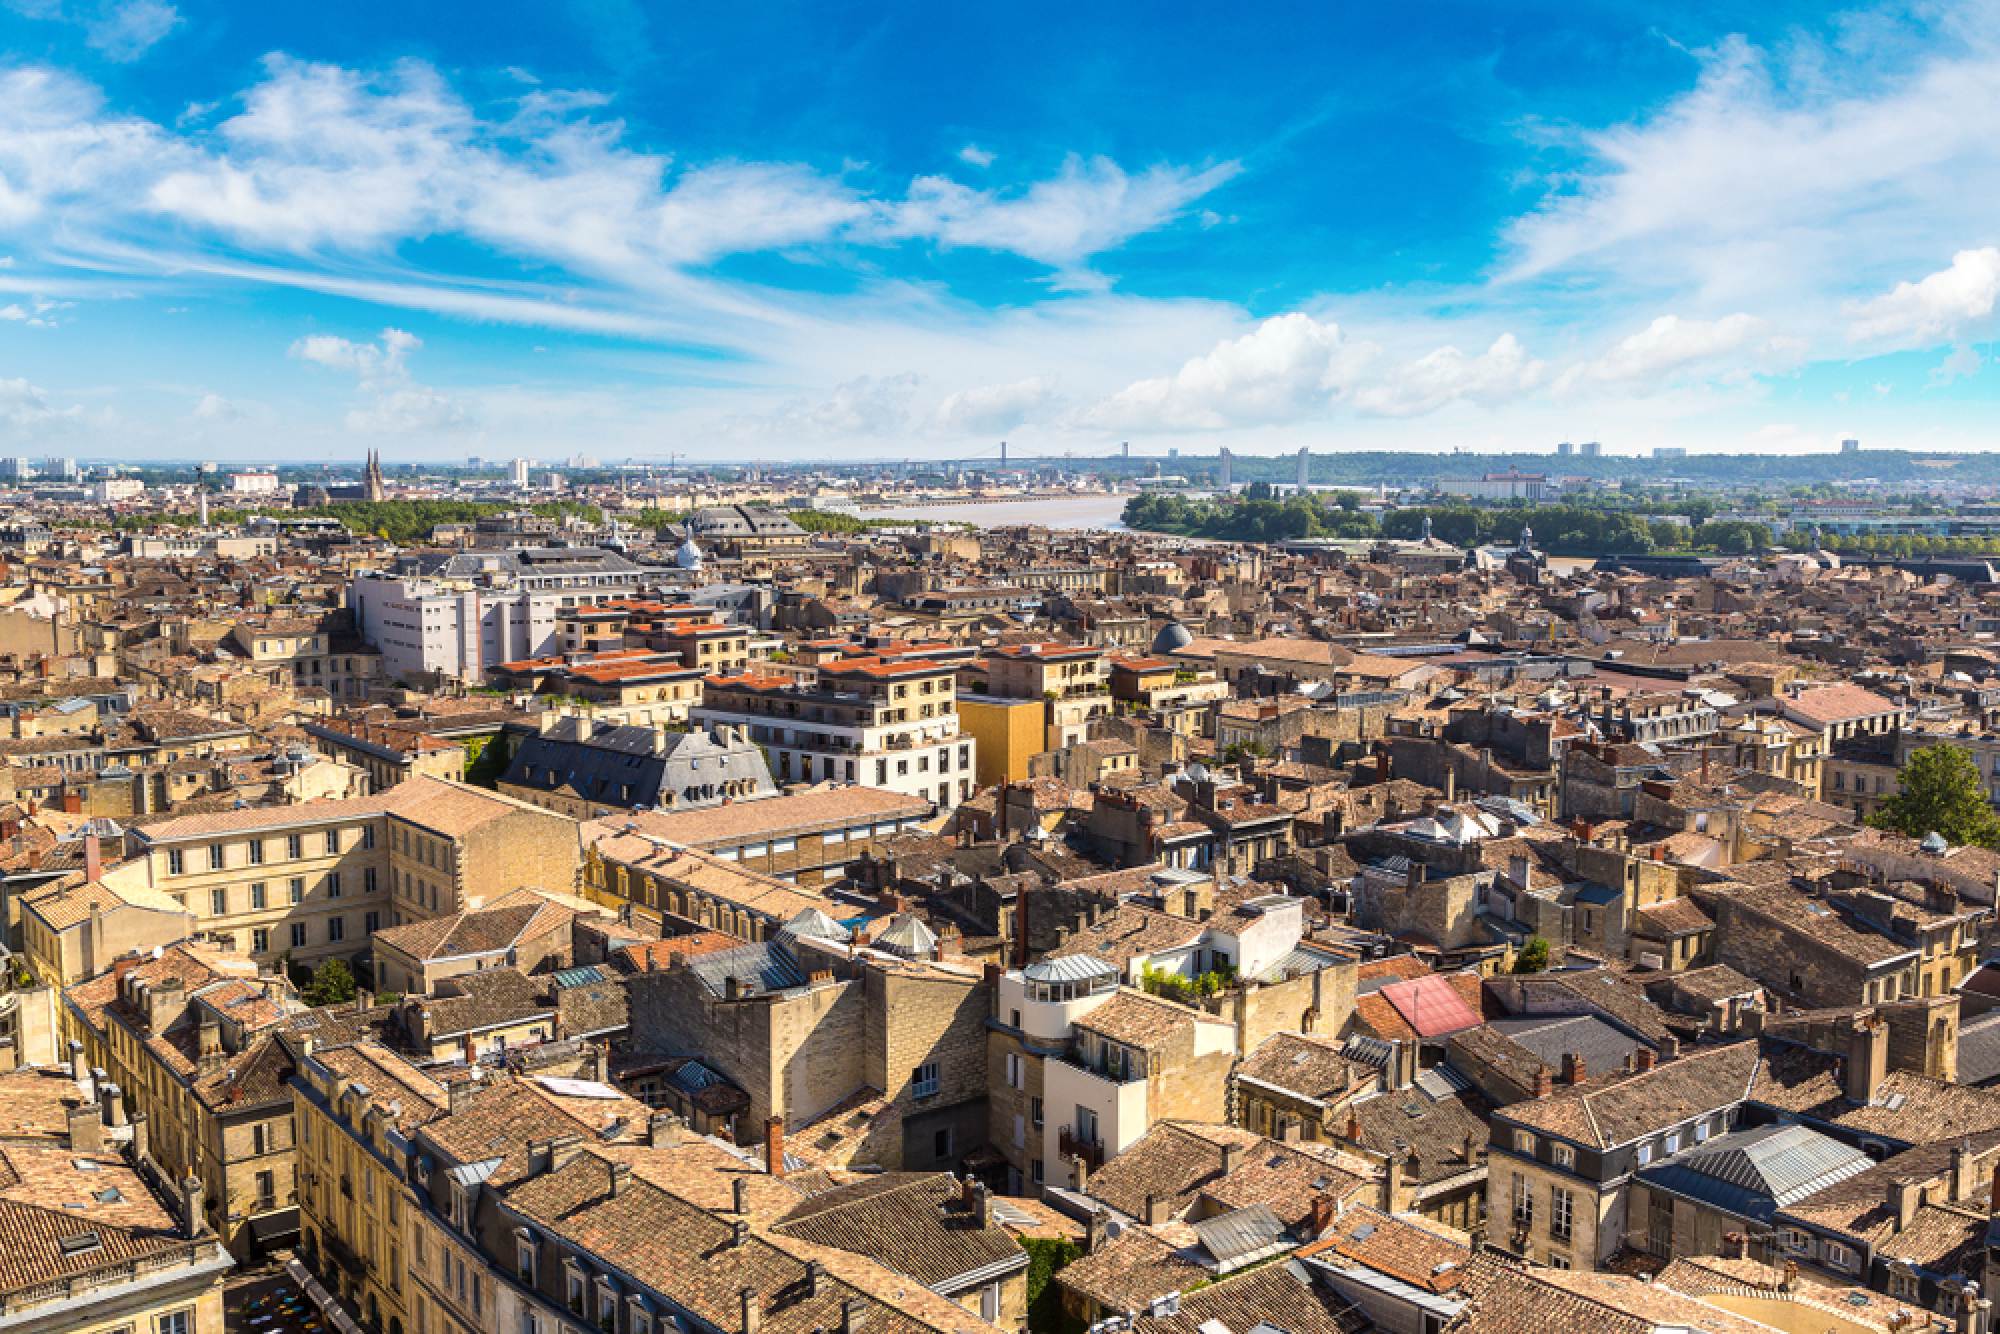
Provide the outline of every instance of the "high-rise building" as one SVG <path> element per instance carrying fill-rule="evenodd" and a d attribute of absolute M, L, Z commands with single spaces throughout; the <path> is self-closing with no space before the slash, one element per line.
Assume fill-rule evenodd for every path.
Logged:
<path fill-rule="evenodd" d="M 1556 447 L 1556 454 L 1560 457 L 1565 457 L 1570 456 L 1576 451 L 1574 446 L 1571 442 L 1565 441 L 1559 443 Z"/>
<path fill-rule="evenodd" d="M 44 460 L 44 475 L 56 480 L 71 482 L 79 480 L 80 470 L 75 459 L 50 457 Z"/>
<path fill-rule="evenodd" d="M 534 460 L 516 458 L 509 463 L 509 473 L 511 484 L 517 487 L 525 489 L 530 485 L 531 471 L 534 465 Z"/>
<path fill-rule="evenodd" d="M 1841 442 L 1841 451 L 1843 454 L 1860 453 L 1860 441 L 1857 439 L 1843 439 Z"/>
<path fill-rule="evenodd" d="M 1225 447 L 1220 450 L 1220 488 L 1226 492 L 1232 488 L 1232 460 L 1231 451 Z"/>
<path fill-rule="evenodd" d="M 20 482 L 32 479 L 36 473 L 31 461 L 24 458 L 0 458 L 0 480 Z"/>
<path fill-rule="evenodd" d="M 1661 459 L 1681 459 L 1686 457 L 1687 451 L 1685 447 L 1663 447 L 1654 448 L 1653 456 L 1656 460 Z"/>
<path fill-rule="evenodd" d="M 1309 471 L 1309 450 L 1302 446 L 1297 453 L 1296 480 L 1296 486 L 1301 492 L 1305 491 L 1308 485 Z"/>

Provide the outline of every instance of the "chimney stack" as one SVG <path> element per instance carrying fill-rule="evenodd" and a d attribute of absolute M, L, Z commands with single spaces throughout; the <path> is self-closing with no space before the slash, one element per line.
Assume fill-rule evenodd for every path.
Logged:
<path fill-rule="evenodd" d="M 750 1211 L 750 1185 L 747 1177 L 737 1176 L 734 1182 L 733 1196 L 734 1210 L 739 1215 L 747 1215 Z"/>
<path fill-rule="evenodd" d="M 1640 1045 L 1634 1053 L 1637 1071 L 1642 1073 L 1654 1069 L 1657 1054 L 1648 1046 Z"/>
<path fill-rule="evenodd" d="M 1567 1053 L 1563 1056 L 1562 1065 L 1563 1082 L 1567 1085 L 1577 1085 L 1587 1080 L 1587 1060 L 1581 1053 Z"/>
<path fill-rule="evenodd" d="M 1534 1077 L 1532 1097 L 1536 1100 L 1544 1100 L 1550 1097 L 1553 1091 L 1553 1078 L 1546 1066 L 1538 1066 Z"/>
<path fill-rule="evenodd" d="M 203 1189 L 200 1179 L 190 1176 L 180 1182 L 181 1223 L 188 1239 L 192 1240 L 200 1237 L 204 1230 L 203 1201 Z"/>
<path fill-rule="evenodd" d="M 615 1197 L 623 1194 L 630 1184 L 632 1176 L 632 1165 L 628 1162 L 611 1162 L 609 1166 L 609 1194 Z"/>
<path fill-rule="evenodd" d="M 761 1304 L 756 1287 L 745 1286 L 740 1291 L 742 1334 L 758 1334 L 761 1314 Z"/>
<path fill-rule="evenodd" d="M 826 1290 L 826 1271 L 822 1262 L 816 1260 L 807 1262 L 808 1297 L 819 1298 L 823 1296 Z"/>
<path fill-rule="evenodd" d="M 863 1299 L 853 1298 L 842 1303 L 841 1334 L 857 1334 L 866 1322 L 867 1304 Z"/>
<path fill-rule="evenodd" d="M 90 1154 L 99 1152 L 104 1148 L 102 1110 L 95 1103 L 85 1103 L 68 1109 L 67 1126 L 70 1152 L 80 1154 Z"/>
<path fill-rule="evenodd" d="M 765 1124 L 765 1160 L 768 1174 L 775 1177 L 784 1177 L 786 1172 L 784 1143 L 785 1137 L 785 1122 L 782 1116 L 768 1117 Z"/>
<path fill-rule="evenodd" d="M 86 883 L 97 883 L 101 880 L 102 872 L 101 852 L 99 835 L 94 831 L 86 834 L 84 841 Z"/>

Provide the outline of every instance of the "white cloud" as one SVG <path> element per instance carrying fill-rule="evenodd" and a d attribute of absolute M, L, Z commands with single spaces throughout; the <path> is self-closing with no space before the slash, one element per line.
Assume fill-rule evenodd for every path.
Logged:
<path fill-rule="evenodd" d="M 862 376 L 840 385 L 826 398 L 797 397 L 783 404 L 776 412 L 762 416 L 734 415 L 718 424 L 724 434 L 747 440 L 789 443 L 798 441 L 856 437 L 897 438 L 910 432 L 911 406 L 921 378 L 913 372 L 883 377 Z"/>
<path fill-rule="evenodd" d="M 1443 347 L 1381 375 L 1354 395 L 1355 406 L 1364 413 L 1388 417 L 1406 417 L 1427 414 L 1459 401 L 1491 407 L 1515 400 L 1541 383 L 1546 364 L 1531 357 L 1513 334 L 1502 334 L 1484 353 L 1469 357 L 1456 346 Z"/>
<path fill-rule="evenodd" d="M 943 400 L 934 414 L 933 428 L 936 433 L 949 437 L 981 436 L 1013 430 L 1030 421 L 1043 418 L 1056 403 L 1056 377 L 1045 375 L 1004 384 L 988 385 L 952 393 Z"/>
<path fill-rule="evenodd" d="M 30 441 L 50 436 L 73 435 L 86 430 L 109 431 L 121 425 L 118 415 L 107 408 L 87 413 L 79 404 L 61 408 L 51 406 L 44 391 L 24 379 L 0 379 L 0 432 L 19 440 Z"/>
<path fill-rule="evenodd" d="M 1084 424 L 1110 430 L 1209 430 L 1290 420 L 1319 413 L 1379 351 L 1371 344 L 1349 345 L 1337 324 L 1319 322 L 1301 312 L 1267 319 L 1250 334 L 1221 342 L 1209 354 L 1189 360 L 1171 377 L 1139 381 L 1086 411 Z"/>
<path fill-rule="evenodd" d="M 105 5 L 87 25 L 86 43 L 114 61 L 125 62 L 136 60 L 182 24 L 182 17 L 174 7 L 160 0 L 125 0 L 125 2 Z"/>
<path fill-rule="evenodd" d="M 968 144 L 956 155 L 963 161 L 982 168 L 991 166 L 998 156 L 994 153 L 983 149 L 974 144 Z"/>
<path fill-rule="evenodd" d="M 409 354 L 423 345 L 420 338 L 403 330 L 384 329 L 378 343 L 356 343 L 339 336 L 316 334 L 295 341 L 288 350 L 290 356 L 334 370 L 352 372 L 357 378 L 360 401 L 346 416 L 349 430 L 362 434 L 401 434 L 457 430 L 472 425 L 473 413 L 460 399 L 412 381 L 406 364 Z"/>
<path fill-rule="evenodd" d="M 1848 337 L 1851 342 L 1881 341 L 1907 347 L 1928 347 L 1955 337 L 1990 318 L 2000 294 L 2000 247 L 1958 251 L 1948 269 L 1932 273 L 1916 283 L 1899 282 L 1892 291 L 1866 302 L 1850 304 Z"/>
<path fill-rule="evenodd" d="M 198 420 L 211 421 L 233 420 L 241 415 L 237 407 L 226 398 L 210 393 L 200 399 L 193 411 L 193 417 Z"/>
<path fill-rule="evenodd" d="M 919 177 L 911 186 L 908 201 L 892 210 L 891 234 L 931 239 L 950 247 L 972 247 L 1011 252 L 1072 274 L 1090 258 L 1176 219 L 1187 205 L 1225 183 L 1241 169 L 1230 162 L 1203 170 L 1161 165 L 1134 176 L 1106 157 L 1086 159 L 1072 154 L 1057 177 L 1035 183 L 1018 196 L 973 189 L 941 176 Z"/>
<path fill-rule="evenodd" d="M 1645 330 L 1622 339 L 1604 355 L 1567 373 L 1561 383 L 1565 389 L 1584 376 L 1597 383 L 1618 386 L 1642 392 L 1670 374 L 1732 354 L 1770 330 L 1767 321 L 1740 312 L 1715 321 L 1689 320 L 1673 315 L 1658 316 Z"/>
<path fill-rule="evenodd" d="M 1984 363 L 1979 351 L 1969 344 L 1961 343 L 1936 367 L 1931 371 L 1928 382 L 1931 387 L 1941 387 L 1961 378 L 1973 376 L 1981 370 Z"/>

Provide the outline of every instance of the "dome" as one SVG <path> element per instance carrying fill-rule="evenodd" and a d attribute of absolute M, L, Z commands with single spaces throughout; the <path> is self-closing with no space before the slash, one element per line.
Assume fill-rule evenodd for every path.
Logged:
<path fill-rule="evenodd" d="M 1186 627 L 1177 621 L 1171 621 L 1160 630 L 1152 642 L 1151 652 L 1155 654 L 1170 654 L 1180 651 L 1193 642 L 1194 637 Z"/>
<path fill-rule="evenodd" d="M 675 564 L 683 570 L 700 570 L 706 557 L 691 535 L 678 549 L 675 554 Z"/>

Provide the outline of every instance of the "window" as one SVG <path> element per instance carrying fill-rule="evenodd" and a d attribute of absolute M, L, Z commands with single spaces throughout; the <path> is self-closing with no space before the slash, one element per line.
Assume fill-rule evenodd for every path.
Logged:
<path fill-rule="evenodd" d="M 911 1095 L 917 1097 L 934 1096 L 939 1090 L 939 1065 L 935 1062 L 928 1062 L 913 1069 Z"/>
<path fill-rule="evenodd" d="M 325 881 L 328 898 L 340 898 L 342 890 L 339 871 L 332 871 L 327 874 Z"/>
<path fill-rule="evenodd" d="M 1533 1190 L 1531 1182 L 1524 1176 L 1518 1173 L 1513 1176 L 1512 1200 L 1514 1221 L 1524 1229 L 1532 1225 L 1533 1215 Z"/>
<path fill-rule="evenodd" d="M 1535 1137 L 1531 1132 L 1517 1129 L 1514 1133 L 1514 1147 L 1517 1152 L 1533 1155 L 1535 1148 Z"/>
<path fill-rule="evenodd" d="M 1693 1139 L 1696 1144 L 1704 1143 L 1709 1136 L 1709 1127 L 1705 1121 L 1696 1123 L 1693 1128 Z"/>
<path fill-rule="evenodd" d="M 158 1316 L 156 1326 L 157 1334 L 193 1334 L 193 1311 L 189 1309 Z"/>
<path fill-rule="evenodd" d="M 330 943 L 339 942 L 344 939 L 344 918 L 335 916 L 328 919 L 327 926 L 327 938 Z"/>
<path fill-rule="evenodd" d="M 337 855 L 340 851 L 340 834 L 338 830 L 327 830 L 324 837 L 324 849 L 327 855 Z"/>
<path fill-rule="evenodd" d="M 218 845 L 209 845 L 208 850 L 209 869 L 214 870 L 224 869 L 226 863 L 224 846 Z"/>
<path fill-rule="evenodd" d="M 267 1170 L 256 1173 L 256 1195 L 261 1208 L 275 1203 L 275 1173 Z"/>
<path fill-rule="evenodd" d="M 1569 1241 L 1573 1235 L 1574 1199 L 1572 1191 L 1559 1187 L 1550 1187 L 1551 1209 L 1549 1233 L 1554 1240 Z"/>
<path fill-rule="evenodd" d="M 292 923 L 289 927 L 289 940 L 292 948 L 303 948 L 306 944 L 306 928 L 304 923 Z"/>
<path fill-rule="evenodd" d="M 260 928 L 252 930 L 252 952 L 258 954 L 269 953 L 269 930 Z"/>
<path fill-rule="evenodd" d="M 226 915 L 228 911 L 227 890 L 223 888 L 218 888 L 210 891 L 210 910 L 213 915 Z"/>
<path fill-rule="evenodd" d="M 1571 1261 L 1568 1256 L 1554 1251 L 1549 1251 L 1547 1259 L 1549 1268 L 1557 1270 L 1567 1270 L 1571 1268 Z"/>
<path fill-rule="evenodd" d="M 371 826 L 363 827 L 361 845 L 364 850 L 373 850 L 376 846 L 375 829 Z M 329 834 L 329 840 L 338 836 Z"/>
<path fill-rule="evenodd" d="M 1663 1154 L 1670 1155 L 1678 1152 L 1681 1146 L 1681 1135 L 1678 1130 L 1668 1134 L 1664 1139 Z"/>
<path fill-rule="evenodd" d="M 363 868 L 363 894 L 371 894 L 377 891 L 377 872 L 375 867 Z"/>
<path fill-rule="evenodd" d="M 1845 1270 L 1852 1268 L 1852 1259 L 1846 1247 L 1828 1241 L 1824 1251 L 1824 1261 L 1828 1267 Z"/>
<path fill-rule="evenodd" d="M 952 1128 L 947 1126 L 937 1130 L 934 1134 L 934 1157 L 939 1160 L 949 1159 L 953 1153 L 953 1141 Z"/>
<path fill-rule="evenodd" d="M 364 932 L 371 935 L 380 929 L 380 912 L 371 910 L 364 914 Z"/>
<path fill-rule="evenodd" d="M 257 1124 L 252 1127 L 253 1139 L 253 1155 L 261 1155 L 271 1152 L 269 1127 L 264 1124 Z"/>
<path fill-rule="evenodd" d="M 1637 1147 L 1635 1157 L 1637 1165 L 1643 1167 L 1650 1163 L 1652 1156 L 1652 1146 L 1648 1144 L 1642 1144 Z"/>
<path fill-rule="evenodd" d="M 303 854 L 303 837 L 298 834 L 287 835 L 287 857 L 291 860 L 299 860 Z"/>
<path fill-rule="evenodd" d="M 168 866 L 168 875 L 180 875 L 185 873 L 185 860 L 183 851 L 178 849 L 170 849 L 167 854 Z"/>
<path fill-rule="evenodd" d="M 1077 1137 L 1084 1142 L 1093 1144 L 1098 1142 L 1099 1128 L 1099 1119 L 1096 1111 L 1079 1104 L 1076 1108 L 1076 1125 Z"/>
<path fill-rule="evenodd" d="M 290 903 L 296 905 L 301 903 L 303 899 L 305 883 L 304 879 L 296 877 L 288 880 L 288 895 Z"/>
<path fill-rule="evenodd" d="M 264 840 L 252 838 L 246 843 L 247 855 L 247 862 L 251 865 L 261 865 L 264 861 Z"/>
<path fill-rule="evenodd" d="M 267 885 L 263 882 L 253 882 L 250 887 L 251 906 L 253 910 L 262 910 L 268 907 L 267 894 Z"/>
<path fill-rule="evenodd" d="M 1040 1158 L 1036 1158 L 1031 1161 L 1031 1180 L 1035 1185 L 1040 1186 L 1044 1184 L 1044 1166 Z"/>
<path fill-rule="evenodd" d="M 1567 1169 L 1573 1169 L 1575 1159 L 1574 1150 L 1571 1146 L 1557 1143 L 1553 1146 L 1554 1162 L 1559 1167 Z"/>
<path fill-rule="evenodd" d="M 1031 1120 L 1034 1126 L 1041 1127 L 1044 1123 L 1044 1108 L 1043 1099 L 1039 1097 L 1032 1097 L 1031 1102 Z"/>

